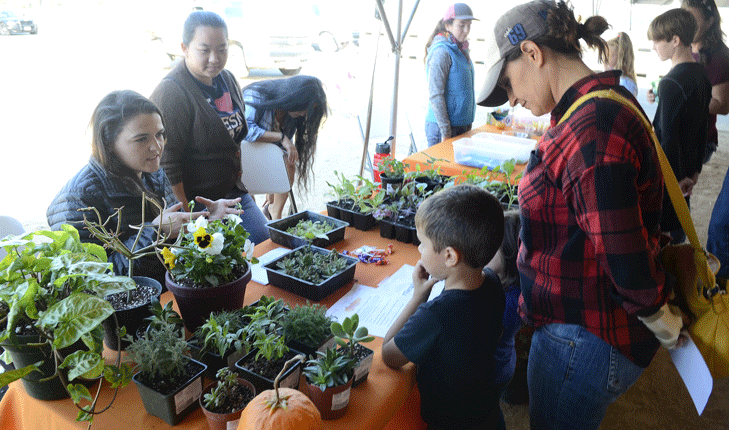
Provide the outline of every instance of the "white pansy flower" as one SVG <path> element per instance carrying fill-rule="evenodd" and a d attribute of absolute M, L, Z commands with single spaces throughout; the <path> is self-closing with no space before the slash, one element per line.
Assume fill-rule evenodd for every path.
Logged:
<path fill-rule="evenodd" d="M 217 232 L 212 235 L 212 242 L 210 246 L 206 248 L 202 248 L 201 250 L 206 253 L 212 255 L 216 255 L 220 254 L 224 246 L 224 241 L 225 241 L 224 237 L 222 233 Z"/>
<path fill-rule="evenodd" d="M 253 256 L 254 248 L 254 244 L 251 240 L 247 239 L 246 240 L 244 247 L 244 252 L 247 259 L 251 259 Z"/>
<path fill-rule="evenodd" d="M 200 227 L 207 228 L 208 224 L 208 220 L 205 217 L 201 216 L 196 219 L 194 223 L 192 222 L 188 223 L 187 226 L 187 230 L 189 233 L 193 233 L 199 229 Z"/>
<path fill-rule="evenodd" d="M 232 214 L 228 214 L 226 217 L 227 221 L 231 222 L 235 225 L 241 224 L 242 220 L 238 215 Z"/>

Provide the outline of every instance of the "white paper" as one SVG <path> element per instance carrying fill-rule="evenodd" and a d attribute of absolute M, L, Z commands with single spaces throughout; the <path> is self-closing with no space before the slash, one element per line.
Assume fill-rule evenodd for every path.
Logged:
<path fill-rule="evenodd" d="M 357 312 L 360 326 L 368 327 L 368 332 L 375 336 L 384 337 L 391 326 L 403 310 L 412 297 L 413 292 L 412 273 L 415 266 L 403 265 L 398 271 L 380 283 L 377 288 L 357 284 L 328 310 L 327 315 L 339 321 Z M 431 292 L 431 298 L 437 296 L 442 291 L 444 283 L 439 281 L 433 288 Z"/>
<path fill-rule="evenodd" d="M 258 264 L 252 265 L 251 272 L 252 279 L 253 281 L 262 285 L 268 285 L 268 281 L 266 269 L 263 266 L 285 254 L 291 250 L 284 248 L 276 248 L 257 258 L 259 260 Z"/>
<path fill-rule="evenodd" d="M 689 335 L 687 344 L 679 348 L 669 350 L 670 355 L 694 403 L 699 415 L 701 415 L 706 405 L 713 388 L 713 379 L 703 357 L 694 342 Z"/>

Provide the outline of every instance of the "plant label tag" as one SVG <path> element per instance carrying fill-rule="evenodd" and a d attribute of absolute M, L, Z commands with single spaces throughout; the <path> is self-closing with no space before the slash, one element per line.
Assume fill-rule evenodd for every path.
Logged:
<path fill-rule="evenodd" d="M 374 354 L 370 354 L 361 361 L 360 362 L 355 369 L 354 380 L 357 381 L 362 377 L 368 373 L 372 365 L 373 361 Z"/>
<path fill-rule="evenodd" d="M 301 368 L 299 366 L 280 382 L 280 387 L 287 388 L 297 388 L 301 373 Z"/>
<path fill-rule="evenodd" d="M 175 404 L 176 414 L 179 414 L 186 409 L 189 405 L 198 400 L 201 394 L 202 390 L 202 377 L 198 378 L 185 388 L 176 394 L 175 393 L 174 400 Z"/>
<path fill-rule="evenodd" d="M 340 393 L 334 394 L 332 397 L 332 401 L 331 410 L 334 411 L 339 410 L 345 408 L 348 404 L 350 398 L 351 386 L 344 391 Z"/>
<path fill-rule="evenodd" d="M 238 424 L 240 420 L 241 419 L 236 419 L 238 420 L 228 421 L 226 424 L 226 430 L 235 430 L 238 428 Z"/>

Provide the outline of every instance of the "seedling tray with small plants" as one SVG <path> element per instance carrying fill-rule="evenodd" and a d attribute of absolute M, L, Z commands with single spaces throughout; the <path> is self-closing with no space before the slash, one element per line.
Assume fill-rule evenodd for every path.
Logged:
<path fill-rule="evenodd" d="M 267 271 L 269 283 L 273 285 L 314 301 L 319 301 L 330 294 L 353 280 L 358 259 L 340 254 L 336 252 L 314 246 L 305 245 L 297 248 L 264 266 Z"/>
<path fill-rule="evenodd" d="M 275 243 L 291 249 L 306 245 L 309 240 L 314 246 L 325 247 L 344 239 L 345 229 L 350 224 L 344 221 L 310 211 L 303 211 L 277 221 L 272 221 L 267 224 L 269 231 L 271 240 Z"/>

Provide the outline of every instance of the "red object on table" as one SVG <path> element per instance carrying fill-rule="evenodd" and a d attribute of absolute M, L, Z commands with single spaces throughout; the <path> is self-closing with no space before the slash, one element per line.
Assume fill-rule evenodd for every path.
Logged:
<path fill-rule="evenodd" d="M 352 389 L 347 413 L 341 418 L 324 422 L 324 429 L 361 430 L 381 429 L 418 430 L 426 428 L 419 416 L 419 398 L 415 387 L 415 366 L 410 364 L 400 369 L 389 369 L 382 360 L 381 353 L 382 338 L 376 337 L 374 341 L 365 345 L 375 351 L 372 368 L 366 381 Z M 69 399 L 54 401 L 41 401 L 30 398 L 25 392 L 20 380 L 10 384 L 8 391 L 0 403 L 0 429 L 37 430 L 66 429 L 85 429 L 87 424 L 74 422 L 77 412 L 76 407 Z M 173 429 L 159 418 L 146 413 L 134 383 L 120 390 L 111 409 L 96 417 L 93 428 L 109 430 L 150 429 Z M 355 282 L 374 287 L 405 264 L 414 265 L 420 257 L 415 245 L 397 242 L 393 253 L 389 255 L 390 265 L 377 265 L 358 263 L 355 275 Z M 345 239 L 329 247 L 339 250 L 354 250 L 364 245 L 384 249 L 393 241 L 379 237 L 379 230 L 362 231 L 346 228 Z M 261 285 L 252 281 L 248 284 L 244 304 L 252 303 L 264 295 L 282 298 L 290 306 L 306 303 L 306 299 L 271 285 Z M 173 428 L 178 430 L 207 430 L 207 425 L 202 409 L 197 409 Z M 340 289 L 318 303 L 331 306 L 351 289 L 351 284 Z M 269 240 L 256 246 L 254 255 L 258 257 L 279 246 Z M 107 385 L 103 389 L 98 405 L 108 405 L 113 392 Z M 165 292 L 160 299 L 163 304 L 173 299 L 171 293 Z M 105 351 L 106 360 L 113 359 L 109 351 Z M 96 385 L 89 390 L 95 394 Z"/>

